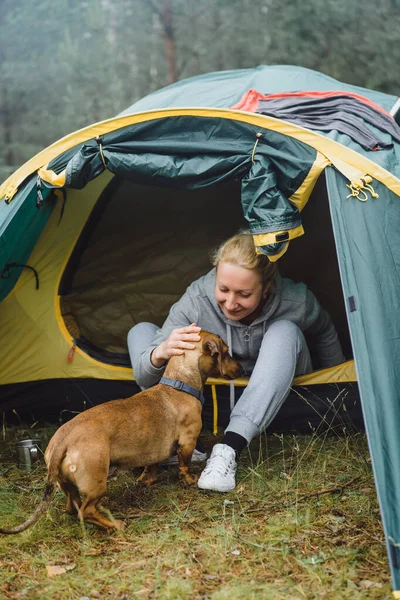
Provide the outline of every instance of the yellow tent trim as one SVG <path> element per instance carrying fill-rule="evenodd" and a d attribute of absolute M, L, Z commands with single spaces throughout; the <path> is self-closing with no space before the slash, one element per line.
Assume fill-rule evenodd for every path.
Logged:
<path fill-rule="evenodd" d="M 66 255 L 63 263 L 58 273 L 58 277 L 55 281 L 55 285 L 53 294 L 54 302 L 54 309 L 56 321 L 62 335 L 67 343 L 69 350 L 73 347 L 74 340 L 67 328 L 61 312 L 61 298 L 58 293 L 62 277 L 64 273 L 71 256 L 71 254 L 81 235 L 83 226 L 77 231 Z M 74 351 L 84 359 L 90 362 L 94 365 L 116 372 L 123 373 L 125 374 L 129 370 L 125 367 L 110 365 L 95 359 L 76 346 Z M 95 205 L 94 203 L 90 212 L 91 213 Z"/>
<path fill-rule="evenodd" d="M 276 243 L 280 241 L 278 236 L 288 234 L 285 237 L 284 241 L 288 241 L 293 239 L 299 237 L 304 234 L 304 230 L 301 224 L 300 226 L 291 229 L 271 232 L 267 233 L 253 235 L 253 238 L 255 246 L 262 246 Z"/>
<path fill-rule="evenodd" d="M 55 310 L 56 320 L 59 328 L 68 345 L 69 349 L 73 348 L 74 340 L 66 326 L 63 318 L 61 312 L 61 298 L 57 294 L 54 296 L 55 304 Z M 105 367 L 110 370 L 116 372 L 124 373 L 129 370 L 125 367 L 106 364 L 102 362 L 95 359 L 85 352 L 76 346 L 73 350 L 84 359 L 90 362 L 94 365 L 99 366 L 103 368 Z M 67 360 L 67 354 L 66 357 Z"/>
<path fill-rule="evenodd" d="M 393 593 L 393 597 L 396 599 L 400 599 L 400 590 L 396 590 L 391 593 Z"/>
<path fill-rule="evenodd" d="M 218 404 L 217 399 L 216 386 L 215 385 L 211 385 L 212 394 L 213 408 L 213 433 L 215 436 L 218 432 Z"/>
<path fill-rule="evenodd" d="M 300 236 L 304 234 L 304 230 L 302 225 L 301 225 L 292 229 L 284 230 L 262 234 L 253 235 L 253 238 L 255 246 L 262 246 L 275 243 L 281 241 L 276 237 L 283 234 L 287 234 L 287 242 L 283 244 L 281 250 L 277 253 L 273 255 L 268 256 L 270 262 L 275 262 L 285 254 L 288 249 L 289 245 L 289 241 Z M 262 254 L 257 248 L 256 253 L 258 254 Z"/>
<path fill-rule="evenodd" d="M 42 168 L 38 170 L 39 177 L 45 182 L 57 187 L 62 187 L 65 185 L 66 173 L 66 169 L 59 174 L 57 174 L 53 171 L 45 168 Z"/>
<path fill-rule="evenodd" d="M 342 383 L 357 382 L 354 361 L 351 360 L 344 363 L 328 368 L 319 370 L 306 375 L 299 376 L 294 379 L 292 386 L 304 386 L 320 384 L 335 383 L 333 384 Z M 229 386 L 231 382 L 225 379 L 213 378 L 208 378 L 205 384 L 211 386 L 213 406 L 213 434 L 216 435 L 218 431 L 218 403 L 217 398 L 216 385 L 222 385 Z M 235 387 L 246 387 L 249 380 L 245 377 L 234 380 Z"/>
<path fill-rule="evenodd" d="M 368 175 L 378 180 L 400 197 L 400 180 L 392 174 L 372 161 L 353 150 L 319 134 L 294 124 L 268 116 L 227 109 L 178 108 L 174 109 L 148 111 L 111 119 L 97 123 L 68 135 L 53 144 L 36 155 L 11 175 L 0 187 L 0 198 L 10 198 L 15 194 L 20 184 L 30 175 L 43 167 L 60 154 L 95 137 L 104 135 L 132 124 L 169 117 L 186 116 L 230 119 L 251 124 L 266 129 L 271 129 L 277 132 L 301 141 L 314 148 L 339 169 L 350 181 Z M 43 180 L 48 181 L 47 177 L 51 180 L 54 176 L 49 174 Z M 296 197 L 296 202 L 301 202 L 300 198 Z"/>
<path fill-rule="evenodd" d="M 302 386 L 331 383 L 342 383 L 357 382 L 357 377 L 355 369 L 354 361 L 352 360 L 335 366 L 318 370 L 308 374 L 295 377 L 292 386 Z M 209 378 L 206 383 L 209 385 L 231 385 L 228 380 L 216 378 Z M 246 387 L 248 383 L 248 378 L 239 378 L 234 381 L 235 387 Z"/>
<path fill-rule="evenodd" d="M 346 383 L 357 382 L 357 377 L 355 369 L 354 361 L 352 360 L 335 366 L 318 370 L 308 374 L 295 377 L 292 386 L 303 386 L 332 383 Z M 76 351 L 81 354 L 84 358 L 101 367 L 118 371 L 128 374 L 132 373 L 132 369 L 125 367 L 118 367 L 103 363 L 92 358 L 77 347 Z M 60 329 L 71 347 L 74 340 L 67 330 L 61 316 L 60 309 L 60 303 L 56 301 L 57 313 L 57 319 Z M 206 384 L 211 386 L 220 385 L 230 386 L 230 381 L 222 378 L 208 378 Z M 247 387 L 249 379 L 245 378 L 239 378 L 233 381 L 236 387 Z"/>
<path fill-rule="evenodd" d="M 289 197 L 289 201 L 295 205 L 298 209 L 300 213 L 308 201 L 311 194 L 315 186 L 317 180 L 320 174 L 332 162 L 319 152 L 317 152 L 317 156 L 306 178 L 296 192 Z"/>
<path fill-rule="evenodd" d="M 275 262 L 279 259 L 285 254 L 289 247 L 289 242 L 285 243 L 287 244 L 284 244 L 280 252 L 277 253 L 273 255 L 268 256 L 270 262 Z M 257 255 L 258 254 L 261 252 L 257 251 Z"/>
<path fill-rule="evenodd" d="M 292 386 L 304 386 L 316 384 L 355 382 L 357 381 L 354 365 L 354 361 L 346 361 L 348 362 L 330 368 L 324 369 L 302 376 L 296 377 L 293 382 Z M 218 432 L 218 414 L 219 412 L 216 385 L 222 385 L 229 386 L 231 382 L 224 379 L 213 378 L 209 378 L 205 384 L 211 386 L 213 413 L 213 433 L 215 436 Z M 246 387 L 249 379 L 241 378 L 234 380 L 234 385 L 238 387 Z"/>

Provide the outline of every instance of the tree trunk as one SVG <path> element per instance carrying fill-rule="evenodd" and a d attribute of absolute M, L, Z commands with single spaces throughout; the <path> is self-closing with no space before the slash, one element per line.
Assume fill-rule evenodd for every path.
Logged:
<path fill-rule="evenodd" d="M 217 5 L 214 9 L 214 26 L 215 30 L 216 50 L 215 60 L 216 66 L 216 71 L 222 71 L 224 68 L 224 64 L 222 52 L 221 47 L 221 41 L 220 37 L 221 29 L 221 19 L 220 10 Z"/>
<path fill-rule="evenodd" d="M 161 19 L 164 31 L 164 39 L 165 53 L 167 65 L 167 77 L 168 85 L 177 81 L 177 74 L 176 55 L 175 40 L 173 26 L 173 21 L 172 6 L 173 0 L 164 0 L 161 15 Z"/>
<path fill-rule="evenodd" d="M 12 116 L 10 113 L 9 105 L 8 94 L 5 82 L 3 80 L 3 87 L 2 91 L 3 99 L 2 117 L 3 125 L 3 141 L 4 149 L 3 154 L 6 166 L 10 168 L 15 168 L 14 157 L 12 146 Z"/>

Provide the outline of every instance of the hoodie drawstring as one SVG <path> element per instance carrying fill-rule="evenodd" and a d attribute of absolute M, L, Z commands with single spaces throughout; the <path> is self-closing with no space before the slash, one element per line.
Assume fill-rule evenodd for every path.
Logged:
<path fill-rule="evenodd" d="M 229 386 L 230 384 L 230 411 L 232 412 L 233 409 L 235 405 L 235 387 L 234 382 L 235 381 L 231 380 Z M 227 337 L 227 343 L 229 350 L 230 355 L 232 356 L 232 335 L 231 328 L 229 324 L 226 325 Z"/>

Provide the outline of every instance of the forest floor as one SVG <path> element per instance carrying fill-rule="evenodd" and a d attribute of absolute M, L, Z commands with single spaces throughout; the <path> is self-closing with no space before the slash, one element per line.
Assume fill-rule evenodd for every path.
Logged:
<path fill-rule="evenodd" d="M 391 598 L 391 585 L 386 551 L 366 438 L 363 433 L 348 435 L 317 431 L 312 435 L 265 435 L 257 438 L 243 454 L 238 471 L 238 485 L 234 492 L 224 494 L 201 492 L 195 487 L 186 489 L 179 481 L 176 467 L 162 468 L 158 482 L 150 488 L 140 487 L 136 482 L 140 471 L 120 471 L 110 478 L 102 508 L 114 517 L 126 521 L 126 529 L 109 534 L 64 513 L 64 495 L 58 491 L 49 509 L 33 527 L 20 534 L 0 537 L 0 599 L 79 600 L 149 598 L 154 599 L 229 600 L 376 599 Z M 3 427 L 0 472 L 0 523 L 2 527 L 20 523 L 32 513 L 43 495 L 45 468 L 41 459 L 29 474 L 17 468 L 14 449 L 16 440 L 38 436 L 45 447 L 56 426 L 21 426 Z M 201 434 L 208 451 L 218 438 Z M 193 465 L 193 471 L 199 473 L 203 465 Z"/>

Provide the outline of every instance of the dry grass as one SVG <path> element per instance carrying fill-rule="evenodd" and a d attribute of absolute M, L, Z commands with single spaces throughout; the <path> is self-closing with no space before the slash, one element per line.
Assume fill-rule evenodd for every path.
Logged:
<path fill-rule="evenodd" d="M 103 507 L 116 517 L 126 519 L 125 532 L 108 535 L 92 526 L 82 526 L 76 519 L 65 515 L 63 494 L 58 493 L 49 511 L 34 527 L 19 535 L 0 537 L 0 599 L 26 598 L 43 600 L 108 599 L 128 600 L 132 598 L 233 600 L 238 599 L 380 599 L 392 597 L 388 565 L 366 439 L 363 434 L 330 434 L 317 432 L 309 436 L 263 436 L 253 442 L 249 451 L 244 452 L 238 474 L 239 485 L 234 492 L 222 495 L 184 488 L 178 481 L 176 467 L 162 470 L 160 481 L 149 490 L 136 486 L 137 472 L 121 472 L 111 479 Z M 45 445 L 55 428 L 25 429 L 21 427 L 3 428 L 3 454 L 0 469 L 1 496 L 0 517 L 2 525 L 18 524 L 30 514 L 41 498 L 45 471 L 42 463 L 29 475 L 16 468 L 13 450 L 16 440 L 39 435 Z M 60 574 L 49 576 L 50 566 L 60 567 Z M 205 444 L 211 446 L 216 440 L 205 437 Z"/>

